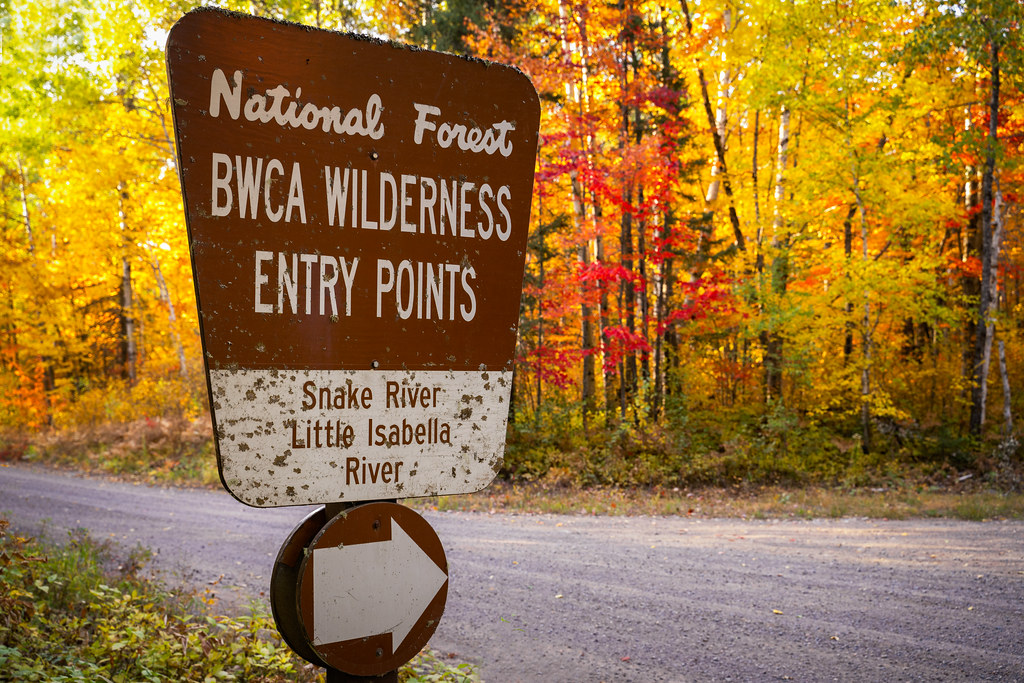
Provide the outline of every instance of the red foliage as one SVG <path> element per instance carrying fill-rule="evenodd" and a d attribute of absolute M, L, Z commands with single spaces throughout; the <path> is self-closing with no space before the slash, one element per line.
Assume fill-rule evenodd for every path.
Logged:
<path fill-rule="evenodd" d="M 572 376 L 572 370 L 581 360 L 585 354 L 581 349 L 569 347 L 541 346 L 519 355 L 517 362 L 529 372 L 539 373 L 542 381 L 547 384 L 551 384 L 561 389 L 565 389 L 575 385 Z"/>
<path fill-rule="evenodd" d="M 685 294 L 683 305 L 669 314 L 658 329 L 659 334 L 669 327 L 677 323 L 701 320 L 713 315 L 731 315 L 738 311 L 731 281 L 722 274 L 688 283 L 681 283 L 678 288 Z"/>
<path fill-rule="evenodd" d="M 603 352 L 605 373 L 614 373 L 615 368 L 623 358 L 636 352 L 650 352 L 651 348 L 646 339 L 639 333 L 630 330 L 625 326 L 621 325 L 609 326 L 604 329 L 605 341 Z"/>

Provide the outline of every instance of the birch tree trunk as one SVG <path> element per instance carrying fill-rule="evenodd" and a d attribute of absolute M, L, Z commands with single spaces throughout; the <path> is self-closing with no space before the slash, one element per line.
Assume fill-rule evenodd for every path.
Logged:
<path fill-rule="evenodd" d="M 1003 433 L 1004 439 L 1010 439 L 1013 434 L 1013 423 L 1011 407 L 1011 399 L 1010 384 L 1008 374 L 1005 347 L 1005 342 L 1000 339 L 998 347 L 999 362 L 1003 393 Z"/>
<path fill-rule="evenodd" d="M 728 61 L 728 52 L 722 48 L 720 52 L 721 67 L 718 73 L 718 89 L 714 121 L 714 128 L 720 141 L 723 152 L 722 158 L 716 159 L 716 163 L 712 164 L 711 175 L 712 179 L 707 191 L 705 199 L 706 203 L 711 204 L 717 200 L 719 193 L 721 169 L 719 165 L 724 164 L 724 151 L 727 147 L 728 113 L 728 96 L 731 85 L 731 73 Z M 732 30 L 732 9 L 726 8 L 723 12 L 723 33 L 727 35 Z"/>
<path fill-rule="evenodd" d="M 185 351 L 181 342 L 177 327 L 176 311 L 163 275 L 159 258 L 153 260 L 152 265 L 157 283 L 161 301 L 167 306 L 169 327 L 173 343 L 175 347 L 179 362 L 179 375 L 185 379 L 189 375 Z"/>
<path fill-rule="evenodd" d="M 981 436 L 985 417 L 986 388 L 992 339 L 992 327 L 990 310 L 996 300 L 991 291 L 996 275 L 994 268 L 998 254 L 998 244 L 993 238 L 993 190 L 998 137 L 998 124 L 1000 85 L 1000 43 L 991 39 L 989 48 L 990 64 L 989 128 L 986 144 L 984 169 L 982 179 L 981 248 L 982 274 L 972 368 L 973 389 L 970 422 L 970 433 L 976 436 Z"/>
<path fill-rule="evenodd" d="M 120 309 L 120 317 L 122 337 L 122 350 L 121 357 L 124 375 L 131 385 L 135 384 L 137 377 L 137 366 L 136 323 L 133 303 L 134 297 L 130 257 L 129 256 L 132 242 L 128 233 L 129 229 L 125 204 L 127 192 L 123 183 L 118 184 L 118 209 L 120 226 L 124 247 L 124 253 L 121 260 Z"/>
<path fill-rule="evenodd" d="M 746 243 L 735 206 L 733 192 L 728 173 L 725 154 L 725 141 L 718 131 L 717 118 L 712 110 L 706 77 L 703 67 L 697 66 L 697 74 L 701 89 L 703 104 L 712 135 L 716 158 L 716 164 L 713 168 L 713 173 L 717 173 L 720 178 L 721 186 L 725 192 L 728 203 L 729 218 L 733 233 L 735 246 L 741 252 L 746 250 Z M 686 0 L 680 0 L 688 31 L 692 36 L 692 20 Z"/>
<path fill-rule="evenodd" d="M 987 298 L 992 308 L 996 307 L 998 300 L 998 279 L 994 276 L 998 271 L 998 262 L 1004 231 L 1004 226 L 1002 218 L 1002 197 L 1001 192 L 997 192 L 993 204 L 993 228 L 991 238 L 991 245 L 988 256 L 988 267 L 993 275 L 988 279 L 987 288 Z M 995 332 L 994 318 L 990 315 L 987 319 L 985 333 L 984 345 L 982 353 L 979 387 L 980 391 L 980 423 L 983 428 L 986 417 L 987 395 L 987 380 L 990 368 L 991 350 Z M 1008 394 L 1008 385 L 1004 390 L 1004 394 Z"/>
<path fill-rule="evenodd" d="M 771 285 L 774 296 L 781 297 L 785 292 L 788 280 L 788 260 L 786 252 L 788 240 L 784 233 L 785 223 L 783 208 L 785 200 L 785 183 L 790 134 L 790 110 L 784 105 L 780 112 L 776 175 L 775 181 L 773 226 L 770 246 L 772 250 L 771 267 Z M 765 385 L 766 401 L 781 399 L 782 388 L 783 340 L 776 330 L 768 329 L 765 340 Z"/>
<path fill-rule="evenodd" d="M 595 357 L 597 342 L 594 330 L 593 310 L 587 299 L 587 292 L 583 290 L 580 304 L 581 327 L 582 376 L 581 381 L 581 399 L 582 421 L 584 430 L 588 430 L 590 415 L 594 408 L 596 393 L 596 376 Z M 585 57 L 574 41 L 570 40 L 567 28 L 569 10 L 563 0 L 559 5 L 559 13 L 562 48 L 567 55 L 580 57 L 582 67 L 579 87 L 572 79 L 568 79 L 565 86 L 567 101 L 576 108 L 579 121 L 583 120 L 583 112 L 585 105 L 581 90 L 586 87 L 586 75 L 587 67 Z M 587 221 L 584 191 L 579 176 L 578 169 L 574 168 L 569 172 L 572 195 L 574 228 L 577 235 L 582 236 Z M 577 261 L 581 269 L 585 269 L 591 264 L 590 241 L 581 239 L 577 248 Z M 581 153 L 586 153 L 586 146 L 581 144 Z"/>

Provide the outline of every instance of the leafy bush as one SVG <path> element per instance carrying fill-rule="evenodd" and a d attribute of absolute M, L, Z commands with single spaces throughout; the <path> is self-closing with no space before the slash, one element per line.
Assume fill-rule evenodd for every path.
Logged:
<path fill-rule="evenodd" d="M 231 618 L 208 614 L 194 598 L 172 594 L 139 576 L 137 558 L 113 568 L 109 547 L 92 542 L 84 532 L 73 533 L 64 548 L 51 548 L 8 532 L 8 522 L 0 520 L 0 669 L 0 679 L 15 681 L 167 681 L 259 680 L 272 681 L 315 680 L 315 670 L 305 665 L 285 647 L 264 612 L 255 609 L 247 616 Z"/>
<path fill-rule="evenodd" d="M 886 485 L 908 477 L 958 476 L 964 472 L 996 477 L 1004 488 L 1020 487 L 1021 459 L 993 443 L 984 443 L 958 433 L 946 424 L 922 426 L 912 420 L 883 415 L 872 418 L 872 449 L 864 451 L 859 416 L 794 410 L 781 402 L 770 402 L 757 412 L 742 406 L 727 410 L 713 410 L 677 395 L 666 402 L 664 420 L 624 419 L 610 412 L 603 420 L 592 419 L 587 431 L 569 421 L 519 420 L 510 431 L 502 474 L 507 480 L 578 486 L 671 487 L 754 485 L 828 485 L 863 486 Z"/>

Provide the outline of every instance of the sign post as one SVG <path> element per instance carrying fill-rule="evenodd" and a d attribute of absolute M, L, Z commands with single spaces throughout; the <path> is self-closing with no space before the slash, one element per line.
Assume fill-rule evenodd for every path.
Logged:
<path fill-rule="evenodd" d="M 490 483 L 502 465 L 539 128 L 539 99 L 528 77 L 511 67 L 213 9 L 198 9 L 185 15 L 168 34 L 167 59 L 178 154 L 220 475 L 225 488 L 244 504 L 261 507 L 342 504 L 478 491 Z M 381 674 L 426 642 L 443 608 L 448 574 L 440 543 L 418 515 L 372 504 L 347 509 L 342 519 L 316 512 L 296 528 L 279 557 L 274 604 L 281 632 L 306 659 L 358 676 Z M 365 669 L 350 640 L 378 642 Z M 354 591 L 368 597 L 369 611 L 340 597 Z M 356 523 L 372 516 L 370 533 Z M 392 589 L 409 584 L 398 601 Z"/>

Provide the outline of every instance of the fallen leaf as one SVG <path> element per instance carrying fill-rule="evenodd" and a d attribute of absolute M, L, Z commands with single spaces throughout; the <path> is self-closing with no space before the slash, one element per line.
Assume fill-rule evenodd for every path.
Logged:
<path fill-rule="evenodd" d="M 773 609 L 772 612 L 777 615 L 781 615 L 785 614 L 781 611 L 776 609 Z"/>

